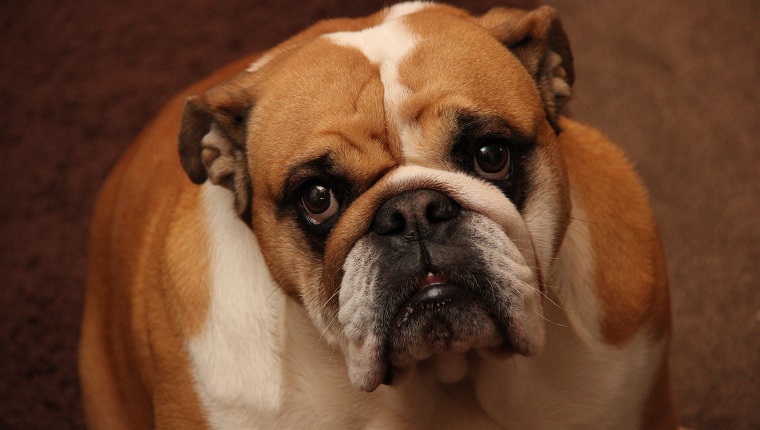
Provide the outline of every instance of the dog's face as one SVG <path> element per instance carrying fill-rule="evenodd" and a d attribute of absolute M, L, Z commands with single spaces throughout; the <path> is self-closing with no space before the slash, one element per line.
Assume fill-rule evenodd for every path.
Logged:
<path fill-rule="evenodd" d="M 180 138 L 182 162 L 194 182 L 209 179 L 234 191 L 238 213 L 251 225 L 275 282 L 301 303 L 324 338 L 343 350 L 353 385 L 371 391 L 394 374 L 437 353 L 475 351 L 530 355 L 543 344 L 542 305 L 546 272 L 563 236 L 568 217 L 569 199 L 563 161 L 557 145 L 556 115 L 569 95 L 572 67 L 564 35 L 551 10 L 543 8 L 530 13 L 500 9 L 476 18 L 452 8 L 422 3 L 403 4 L 358 21 L 333 21 L 311 29 L 274 49 L 246 72 L 199 98 L 188 100 Z"/>

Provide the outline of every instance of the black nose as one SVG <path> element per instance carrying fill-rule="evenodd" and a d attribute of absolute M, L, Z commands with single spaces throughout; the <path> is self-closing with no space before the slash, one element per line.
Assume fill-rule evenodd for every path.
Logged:
<path fill-rule="evenodd" d="M 376 215 L 371 229 L 378 235 L 401 235 L 410 240 L 418 240 L 423 237 L 433 234 L 437 227 L 457 217 L 460 211 L 459 205 L 446 195 L 434 190 L 414 190 L 404 192 L 391 198 L 382 205 Z"/>

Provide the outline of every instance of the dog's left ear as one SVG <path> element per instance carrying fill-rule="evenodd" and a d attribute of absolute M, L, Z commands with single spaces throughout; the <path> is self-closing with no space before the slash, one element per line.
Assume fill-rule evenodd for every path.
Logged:
<path fill-rule="evenodd" d="M 544 103 L 548 119 L 556 127 L 556 119 L 571 96 L 571 88 L 574 78 L 573 60 L 568 41 L 555 9 L 547 6 L 543 6 L 531 11 L 516 9 L 494 8 L 479 18 L 480 25 L 486 28 L 494 37 L 500 41 L 518 58 L 535 81 Z"/>
<path fill-rule="evenodd" d="M 191 181 L 197 184 L 210 180 L 213 184 L 223 186 L 231 190 L 235 196 L 235 208 L 244 221 L 248 222 L 247 213 L 250 209 L 252 187 L 247 162 L 247 126 L 248 116 L 253 105 L 253 98 L 242 83 L 237 79 L 233 79 L 212 89 L 201 96 L 191 96 L 186 100 L 181 122 L 179 138 L 179 152 L 181 164 Z"/>

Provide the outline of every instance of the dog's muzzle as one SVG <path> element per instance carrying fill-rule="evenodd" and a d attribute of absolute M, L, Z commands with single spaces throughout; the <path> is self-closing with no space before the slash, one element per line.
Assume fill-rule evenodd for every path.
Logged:
<path fill-rule="evenodd" d="M 532 345 L 520 327 L 530 303 L 525 302 L 534 280 L 519 251 L 497 224 L 482 214 L 465 209 L 453 199 L 440 191 L 428 189 L 414 189 L 397 194 L 380 205 L 371 224 L 370 232 L 359 240 L 349 254 L 340 293 L 339 320 L 344 328 L 350 377 L 356 386 L 371 391 L 380 383 L 391 383 L 394 374 L 437 353 L 447 351 L 457 353 L 484 348 L 498 352 L 530 354 Z"/>

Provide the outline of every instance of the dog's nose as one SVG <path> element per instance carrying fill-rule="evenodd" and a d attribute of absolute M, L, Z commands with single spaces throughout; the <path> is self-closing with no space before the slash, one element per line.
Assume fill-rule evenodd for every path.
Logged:
<path fill-rule="evenodd" d="M 376 215 L 371 228 L 376 234 L 385 236 L 390 235 L 401 235 L 410 240 L 418 240 L 433 234 L 436 228 L 457 217 L 460 211 L 460 206 L 449 197 L 438 191 L 425 189 L 407 191 L 392 197 L 381 206 Z"/>

